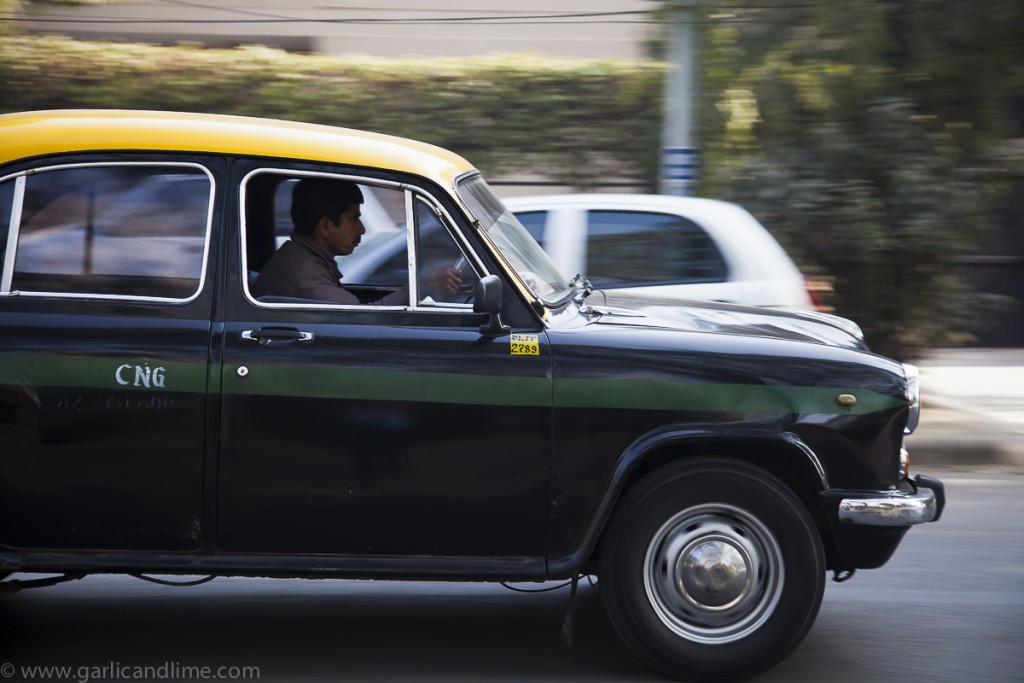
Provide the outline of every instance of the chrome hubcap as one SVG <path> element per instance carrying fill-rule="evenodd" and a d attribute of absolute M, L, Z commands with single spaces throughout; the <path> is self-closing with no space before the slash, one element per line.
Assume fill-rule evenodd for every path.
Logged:
<path fill-rule="evenodd" d="M 744 637 L 761 626 L 773 612 L 781 594 L 784 576 L 781 548 L 771 531 L 758 519 L 740 508 L 722 504 L 707 504 L 680 511 L 658 530 L 648 548 L 644 563 L 645 589 L 651 604 L 661 621 L 677 635 L 700 643 L 728 643 Z"/>
<path fill-rule="evenodd" d="M 731 543 L 728 538 L 710 538 L 697 541 L 682 551 L 677 562 L 675 576 L 679 592 L 693 605 L 711 610 L 728 608 L 740 600 L 750 589 L 750 559 L 742 550 Z"/>

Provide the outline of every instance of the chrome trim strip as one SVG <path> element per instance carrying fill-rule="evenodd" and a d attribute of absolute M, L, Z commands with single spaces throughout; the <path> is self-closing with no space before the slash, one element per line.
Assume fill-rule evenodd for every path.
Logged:
<path fill-rule="evenodd" d="M 416 195 L 409 189 L 404 190 L 404 199 L 406 222 L 407 285 L 409 296 L 409 307 L 415 307 L 419 301 L 418 254 L 418 242 L 417 237 L 419 228 L 416 218 Z"/>
<path fill-rule="evenodd" d="M 890 495 L 874 498 L 842 498 L 839 504 L 838 514 L 840 522 L 873 526 L 891 526 L 895 527 L 915 525 L 932 521 L 937 516 L 937 505 L 935 493 L 929 488 L 919 487 L 915 494 L 898 494 L 894 492 Z"/>

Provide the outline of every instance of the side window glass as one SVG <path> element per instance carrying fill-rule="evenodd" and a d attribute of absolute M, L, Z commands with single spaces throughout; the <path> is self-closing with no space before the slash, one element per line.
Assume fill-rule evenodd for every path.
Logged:
<path fill-rule="evenodd" d="M 467 302 L 478 277 L 450 232 L 425 198 L 400 186 L 333 173 L 297 173 L 282 169 L 264 169 L 249 174 L 243 183 L 246 267 L 245 279 L 250 296 L 263 303 L 291 305 L 307 302 L 347 305 L 370 303 L 387 306 L 407 306 L 412 283 L 410 271 L 416 274 L 417 305 Z M 308 254 L 333 255 L 338 273 L 325 271 L 331 279 L 325 279 L 318 268 L 313 276 L 297 267 Z M 321 232 L 331 225 L 320 226 L 319 218 L 338 211 L 339 219 L 329 219 L 334 228 Z M 354 198 L 360 198 L 357 227 L 350 213 Z M 461 289 L 458 276 L 451 277 L 451 268 L 465 273 Z"/>
<path fill-rule="evenodd" d="M 212 182 L 201 168 L 179 165 L 133 165 L 64 168 L 40 171 L 27 177 L 11 289 L 26 292 L 104 296 L 186 299 L 198 292 L 201 283 L 207 239 Z"/>
<path fill-rule="evenodd" d="M 427 305 L 438 302 L 455 303 L 468 303 L 473 288 L 480 277 L 478 273 L 431 206 L 421 198 L 417 198 L 414 203 L 416 255 L 417 271 L 417 288 L 420 303 Z"/>
<path fill-rule="evenodd" d="M 406 246 L 405 196 L 403 190 L 360 183 L 351 183 L 359 188 L 363 201 L 359 208 L 360 220 L 364 231 L 358 238 L 358 246 L 349 254 L 334 257 L 346 286 L 386 287 L 397 288 L 408 283 L 408 260 Z M 292 213 L 294 188 L 306 177 L 335 179 L 335 176 L 295 176 L 283 170 L 269 170 L 252 174 L 245 182 L 245 212 L 247 266 L 250 285 L 275 252 L 297 232 Z M 350 182 L 343 178 L 338 178 L 339 182 Z"/>
<path fill-rule="evenodd" d="M 534 239 L 539 243 L 543 244 L 547 217 L 547 212 L 543 211 L 525 211 L 527 212 L 515 213 L 516 217 Z"/>
<path fill-rule="evenodd" d="M 365 285 L 390 289 L 396 289 L 408 284 L 408 251 L 406 245 L 405 192 L 399 189 L 360 184 L 363 202 L 360 208 L 360 220 L 365 231 L 361 237 L 358 245 L 351 254 L 337 257 L 338 267 L 342 274 L 342 282 L 347 286 Z"/>
<path fill-rule="evenodd" d="M 596 287 L 628 286 L 638 284 L 717 282 L 726 279 L 727 270 L 723 257 L 709 236 L 695 223 L 683 217 L 671 214 L 621 211 L 590 211 L 588 217 L 587 276 Z"/>
<path fill-rule="evenodd" d="M 385 236 L 399 231 L 404 228 L 405 218 L 404 192 L 397 189 L 357 183 L 364 200 L 360 208 L 361 219 L 366 230 L 361 245 L 368 245 Z M 287 177 L 270 173 L 264 173 L 254 177 L 249 183 L 259 189 L 260 183 L 272 182 L 272 187 L 269 194 L 273 197 L 273 206 L 268 208 L 268 218 L 272 215 L 276 245 L 278 246 L 288 239 L 294 230 L 291 208 L 294 188 L 301 178 Z M 344 263 L 344 257 L 339 257 L 339 263 Z"/>

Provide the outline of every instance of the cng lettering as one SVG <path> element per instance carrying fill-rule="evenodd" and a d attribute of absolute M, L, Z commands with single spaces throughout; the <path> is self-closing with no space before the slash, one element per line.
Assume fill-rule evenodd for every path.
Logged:
<path fill-rule="evenodd" d="M 161 389 L 165 388 L 166 376 L 166 369 L 162 367 L 151 368 L 148 363 L 141 365 L 122 364 L 115 370 L 115 379 L 119 385 Z"/>

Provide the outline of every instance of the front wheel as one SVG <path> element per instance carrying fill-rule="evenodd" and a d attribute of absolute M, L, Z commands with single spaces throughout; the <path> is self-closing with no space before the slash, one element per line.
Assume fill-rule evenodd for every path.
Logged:
<path fill-rule="evenodd" d="M 619 635 L 641 657 L 667 675 L 690 680 L 736 679 L 754 675 L 781 661 L 801 642 L 813 623 L 820 605 L 825 584 L 825 560 L 820 538 L 804 506 L 782 482 L 758 467 L 725 458 L 682 461 L 657 470 L 632 487 L 618 507 L 601 545 L 600 572 L 606 609 Z"/>

